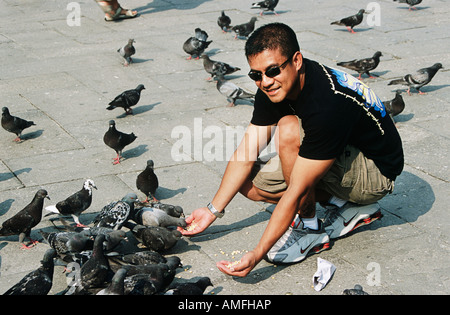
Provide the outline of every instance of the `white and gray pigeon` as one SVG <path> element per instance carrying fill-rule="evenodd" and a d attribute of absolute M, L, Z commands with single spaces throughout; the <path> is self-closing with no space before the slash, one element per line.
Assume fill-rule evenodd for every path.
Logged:
<path fill-rule="evenodd" d="M 56 252 L 52 247 L 46 251 L 42 260 L 41 261 L 41 266 L 37 269 L 29 273 L 17 283 L 12 287 L 3 294 L 5 295 L 47 295 L 51 289 L 53 284 L 54 263 L 54 259 L 56 256 Z"/>
<path fill-rule="evenodd" d="M 411 9 L 416 9 L 417 11 L 417 8 L 413 6 L 420 4 L 423 1 L 421 0 L 393 0 L 394 2 L 398 1 L 400 3 L 405 3 L 409 5 L 409 11 L 413 10 Z"/>
<path fill-rule="evenodd" d="M 231 19 L 228 15 L 227 16 L 223 10 L 221 11 L 221 15 L 218 17 L 217 22 L 218 25 L 224 33 L 227 32 L 230 27 L 231 23 Z"/>
<path fill-rule="evenodd" d="M 134 222 L 147 226 L 157 226 L 166 227 L 173 226 L 186 227 L 186 222 L 184 218 L 180 218 L 168 215 L 165 211 L 157 208 L 147 207 L 143 207 L 135 212 Z"/>
<path fill-rule="evenodd" d="M 124 109 L 125 110 L 125 114 L 133 114 L 132 109 L 131 107 L 136 105 L 139 101 L 141 96 L 141 93 L 145 88 L 143 84 L 140 84 L 134 89 L 127 90 L 116 96 L 108 105 L 110 105 L 105 109 L 110 110 L 112 110 L 118 107 L 120 107 Z"/>
<path fill-rule="evenodd" d="M 255 23 L 257 20 L 257 18 L 256 17 L 252 17 L 249 22 L 233 26 L 231 30 L 235 32 L 235 39 L 237 39 L 239 37 L 247 37 L 254 31 L 255 27 Z"/>
<path fill-rule="evenodd" d="M 118 230 L 128 221 L 128 219 L 134 215 L 134 203 L 137 199 L 137 195 L 134 193 L 129 193 L 118 201 L 114 201 L 103 207 L 99 214 L 95 218 L 93 222 L 95 227 L 108 227 L 113 229 Z"/>
<path fill-rule="evenodd" d="M 183 49 L 186 53 L 190 55 L 187 59 L 189 60 L 193 58 L 193 56 L 197 56 L 196 57 L 195 59 L 199 59 L 200 56 L 210 44 L 212 40 L 208 41 L 208 34 L 203 30 L 199 28 L 197 28 L 193 31 L 195 32 L 195 36 L 189 38 L 185 41 L 183 45 Z"/>
<path fill-rule="evenodd" d="M 229 103 L 227 106 L 231 107 L 235 106 L 236 100 L 241 99 L 248 100 L 253 103 L 254 102 L 255 94 L 246 91 L 231 81 L 225 80 L 223 76 L 219 76 L 218 78 L 216 87 L 219 92 L 226 97 Z"/>
<path fill-rule="evenodd" d="M 24 129 L 28 128 L 35 125 L 36 124 L 32 121 L 28 121 L 19 117 L 11 115 L 8 108 L 7 107 L 3 107 L 2 109 L 2 113 L 1 124 L 4 129 L 9 132 L 16 134 L 16 138 L 13 140 L 17 142 L 23 141 L 20 137 Z"/>
<path fill-rule="evenodd" d="M 360 81 L 362 74 L 366 74 L 371 78 L 373 78 L 369 71 L 371 71 L 375 69 L 379 64 L 382 54 L 380 51 L 376 51 L 372 57 L 360 59 L 356 59 L 349 61 L 342 62 L 338 62 L 337 65 L 340 66 L 356 71 L 360 74 L 358 78 Z"/>
<path fill-rule="evenodd" d="M 132 60 L 131 56 L 135 54 L 136 51 L 134 45 L 133 47 L 133 43 L 135 43 L 134 39 L 129 39 L 127 44 L 117 50 L 117 51 L 125 60 L 124 66 L 128 66 L 131 62 L 132 64 Z"/>
<path fill-rule="evenodd" d="M 45 207 L 45 210 L 51 212 L 45 215 L 46 216 L 57 214 L 64 216 L 72 216 L 77 226 L 85 227 L 86 226 L 80 223 L 79 218 L 82 212 L 89 208 L 92 202 L 92 196 L 93 188 L 97 189 L 97 188 L 93 180 L 87 179 L 84 183 L 81 189 L 70 196 L 54 205 L 49 206 Z"/>
<path fill-rule="evenodd" d="M 398 84 L 404 85 L 409 87 L 407 91 L 409 95 L 411 86 L 417 90 L 419 94 L 427 94 L 419 90 L 424 86 L 431 82 L 432 79 L 435 75 L 439 69 L 443 68 L 442 63 L 435 63 L 433 66 L 425 68 L 420 69 L 413 74 L 408 74 L 401 78 L 390 81 L 387 85 L 400 85 Z"/>
<path fill-rule="evenodd" d="M 262 16 L 265 11 L 269 11 L 274 12 L 275 16 L 279 14 L 274 10 L 277 5 L 279 1 L 280 0 L 263 0 L 265 1 L 261 1 L 252 3 L 252 9 L 261 9 L 260 15 Z"/>
<path fill-rule="evenodd" d="M 216 77 L 222 76 L 234 73 L 235 72 L 241 70 L 239 67 L 231 66 L 230 64 L 223 62 L 210 59 L 210 58 L 207 54 L 202 54 L 201 57 L 203 60 L 203 64 L 205 71 L 211 75 L 211 77 L 207 79 L 210 80 Z"/>
<path fill-rule="evenodd" d="M 362 23 L 363 19 L 363 15 L 366 11 L 364 9 L 360 9 L 357 14 L 349 16 L 337 21 L 331 22 L 331 25 L 337 25 L 346 26 L 349 31 L 349 32 L 354 33 L 356 32 L 352 29 L 356 26 Z"/>

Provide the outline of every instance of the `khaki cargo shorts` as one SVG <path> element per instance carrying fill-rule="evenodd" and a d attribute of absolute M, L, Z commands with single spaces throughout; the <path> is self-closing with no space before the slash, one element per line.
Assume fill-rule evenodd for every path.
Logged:
<path fill-rule="evenodd" d="M 347 145 L 342 155 L 338 157 L 330 169 L 317 184 L 316 188 L 327 192 L 334 196 L 344 200 L 359 204 L 368 204 L 373 203 L 379 200 L 387 194 L 392 192 L 394 188 L 394 182 L 382 175 L 373 161 L 364 156 L 362 152 L 354 146 Z M 284 191 L 287 187 L 282 171 L 281 163 L 278 154 L 265 161 L 260 159 L 255 163 L 252 174 L 253 178 L 253 184 L 258 188 L 265 191 L 273 193 Z"/>

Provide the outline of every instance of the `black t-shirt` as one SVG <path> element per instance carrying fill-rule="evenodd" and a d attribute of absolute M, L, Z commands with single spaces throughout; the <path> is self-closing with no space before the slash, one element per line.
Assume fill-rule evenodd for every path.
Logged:
<path fill-rule="evenodd" d="M 323 160 L 337 158 L 343 151 L 347 143 L 356 147 L 367 157 L 373 160 L 383 175 L 393 180 L 400 174 L 403 168 L 404 160 L 401 140 L 397 129 L 381 101 L 368 86 L 345 72 L 327 67 L 311 60 L 304 58 L 305 72 L 305 83 L 298 99 L 294 101 L 286 100 L 279 103 L 272 103 L 269 99 L 261 90 L 257 91 L 251 123 L 255 125 L 274 125 L 285 115 L 297 115 L 301 120 L 305 135 L 300 147 L 299 156 L 310 159 Z"/>

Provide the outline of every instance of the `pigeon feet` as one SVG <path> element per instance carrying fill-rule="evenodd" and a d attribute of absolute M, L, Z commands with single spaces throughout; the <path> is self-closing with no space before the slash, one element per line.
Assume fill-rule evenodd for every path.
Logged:
<path fill-rule="evenodd" d="M 24 250 L 28 250 L 30 249 L 39 243 L 37 240 L 30 239 L 30 243 L 27 244 L 23 243 L 22 242 L 22 246 L 21 249 Z"/>

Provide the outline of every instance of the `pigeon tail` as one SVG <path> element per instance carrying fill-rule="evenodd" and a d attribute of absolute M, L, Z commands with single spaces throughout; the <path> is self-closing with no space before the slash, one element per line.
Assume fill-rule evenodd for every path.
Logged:
<path fill-rule="evenodd" d="M 400 78 L 402 79 L 396 79 L 389 82 L 388 85 L 392 85 L 405 84 L 406 82 L 404 78 Z"/>
<path fill-rule="evenodd" d="M 59 210 L 57 209 L 56 205 L 53 205 L 45 207 L 45 210 L 50 212 L 45 215 L 46 216 L 47 216 L 55 214 L 60 214 Z"/>

